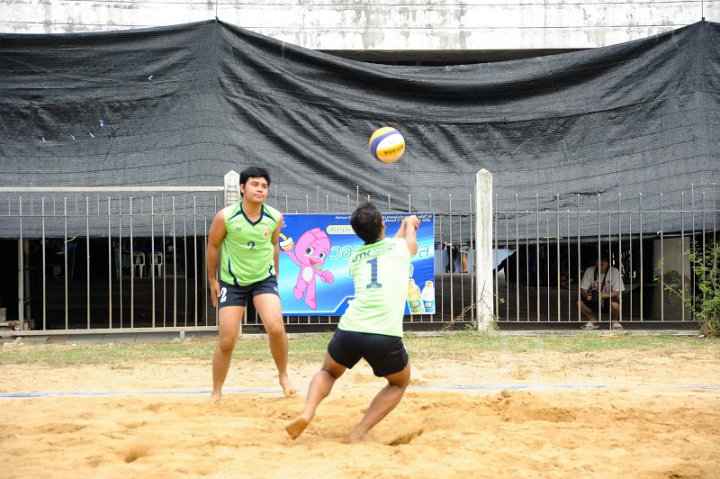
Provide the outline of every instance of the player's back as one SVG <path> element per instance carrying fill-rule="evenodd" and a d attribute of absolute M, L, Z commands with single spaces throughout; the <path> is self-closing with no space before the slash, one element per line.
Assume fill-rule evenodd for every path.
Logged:
<path fill-rule="evenodd" d="M 342 330 L 381 334 L 402 337 L 402 323 L 406 301 L 411 257 L 405 240 L 401 238 L 385 238 L 377 242 L 361 246 L 354 251 L 349 260 L 349 272 L 354 281 L 355 297 L 350 303 L 338 326 Z"/>

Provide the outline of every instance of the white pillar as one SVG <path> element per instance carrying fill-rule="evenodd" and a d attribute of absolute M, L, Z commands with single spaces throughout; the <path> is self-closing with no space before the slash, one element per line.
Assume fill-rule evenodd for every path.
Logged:
<path fill-rule="evenodd" d="M 23 235 L 22 228 L 22 211 L 20 211 L 20 237 L 18 240 L 18 266 L 19 264 L 18 273 L 18 319 L 21 330 L 25 329 L 23 324 L 25 320 L 25 251 L 24 249 L 25 241 L 22 236 Z"/>
<path fill-rule="evenodd" d="M 238 173 L 231 169 L 224 177 L 224 206 L 226 207 L 231 205 L 237 202 L 240 198 L 239 184 L 240 176 Z"/>
<path fill-rule="evenodd" d="M 476 244 L 475 255 L 476 292 L 477 304 L 476 311 L 479 331 L 488 331 L 494 323 L 494 313 L 493 309 L 494 299 L 493 266 L 492 260 L 493 246 L 492 242 L 493 234 L 492 187 L 492 174 L 485 169 L 481 169 L 476 175 L 475 181 L 476 205 L 476 230 L 475 234 Z"/>

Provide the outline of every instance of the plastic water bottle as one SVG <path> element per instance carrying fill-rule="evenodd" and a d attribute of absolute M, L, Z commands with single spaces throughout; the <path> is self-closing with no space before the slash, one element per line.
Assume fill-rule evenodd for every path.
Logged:
<path fill-rule="evenodd" d="M 408 298 L 407 296 L 408 306 L 411 314 L 423 314 L 423 308 L 420 289 L 416 284 L 413 278 L 409 279 L 408 292 Z"/>
<path fill-rule="evenodd" d="M 433 281 L 427 280 L 423 289 L 422 288 L 421 297 L 423 303 L 424 313 L 434 313 L 435 307 L 435 291 Z"/>

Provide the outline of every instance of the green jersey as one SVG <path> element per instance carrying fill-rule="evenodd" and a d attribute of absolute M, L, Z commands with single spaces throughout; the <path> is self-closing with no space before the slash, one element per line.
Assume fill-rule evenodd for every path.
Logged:
<path fill-rule="evenodd" d="M 266 279 L 271 276 L 276 274 L 274 267 L 274 258 L 275 248 L 272 242 L 273 233 L 278 228 L 281 215 L 279 211 L 263 203 L 260 218 L 253 223 L 242 210 L 242 201 L 223 209 L 226 233 L 221 244 L 220 278 L 223 282 L 240 286 L 246 286 Z"/>
<path fill-rule="evenodd" d="M 385 238 L 375 243 L 363 245 L 353 252 L 349 261 L 349 274 L 354 279 L 355 298 L 351 300 L 346 311 L 341 318 L 338 327 L 343 330 L 403 337 L 402 323 L 408 290 L 409 272 L 411 256 L 404 238 Z"/>

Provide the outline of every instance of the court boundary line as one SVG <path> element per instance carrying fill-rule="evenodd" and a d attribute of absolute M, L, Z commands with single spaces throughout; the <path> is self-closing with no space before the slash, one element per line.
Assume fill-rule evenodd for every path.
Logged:
<path fill-rule="evenodd" d="M 620 385 L 590 384 L 586 385 L 576 384 L 539 384 L 535 385 L 421 385 L 409 386 L 407 390 L 446 390 L 457 391 L 482 390 L 491 391 L 514 390 L 529 391 L 586 389 L 646 389 L 653 390 L 668 389 L 720 391 L 720 385 Z M 0 399 L 51 397 L 87 397 L 120 396 L 165 395 L 176 395 L 211 394 L 211 388 L 203 389 L 128 390 L 108 391 L 68 391 L 0 393 Z M 281 388 L 225 388 L 222 393 L 250 393 L 263 394 L 282 393 Z"/>

